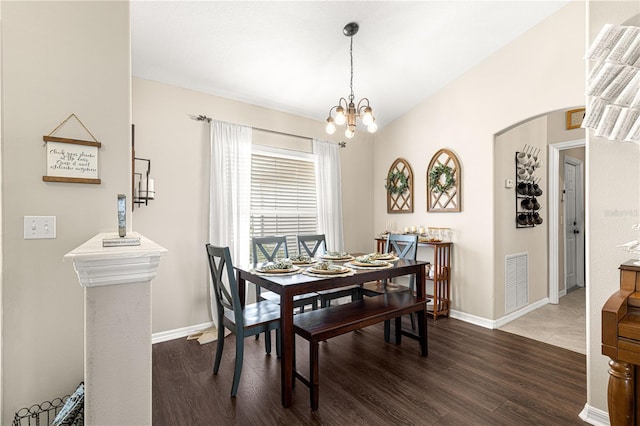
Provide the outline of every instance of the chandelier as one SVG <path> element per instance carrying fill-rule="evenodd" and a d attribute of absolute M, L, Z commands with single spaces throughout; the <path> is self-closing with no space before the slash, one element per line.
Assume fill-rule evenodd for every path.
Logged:
<path fill-rule="evenodd" d="M 335 133 L 336 129 L 336 125 L 341 125 L 346 124 L 345 135 L 348 138 L 354 138 L 356 127 L 356 119 L 360 118 L 362 122 L 370 133 L 374 133 L 377 129 L 377 125 L 367 98 L 360 99 L 356 104 L 354 103 L 353 82 L 353 36 L 358 32 L 359 28 L 358 23 L 352 22 L 346 25 L 343 30 L 344 35 L 350 38 L 350 62 L 351 66 L 350 81 L 350 94 L 347 100 L 342 96 L 337 104 L 330 109 L 327 120 L 326 131 L 329 135 Z M 332 115 L 335 109 L 335 116 Z"/>

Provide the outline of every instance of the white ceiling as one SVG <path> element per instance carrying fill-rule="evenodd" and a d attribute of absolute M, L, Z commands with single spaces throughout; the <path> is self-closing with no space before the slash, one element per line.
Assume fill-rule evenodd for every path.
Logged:
<path fill-rule="evenodd" d="M 358 22 L 360 29 L 353 41 L 355 98 L 368 97 L 380 128 L 407 112 L 420 102 L 562 7 L 566 1 L 191 1 L 131 1 L 132 63 L 134 76 L 174 85 L 320 120 L 326 119 L 330 107 L 349 94 L 349 38 L 343 35 L 342 28 L 349 22 Z M 202 111 L 185 111 L 196 115 Z"/>

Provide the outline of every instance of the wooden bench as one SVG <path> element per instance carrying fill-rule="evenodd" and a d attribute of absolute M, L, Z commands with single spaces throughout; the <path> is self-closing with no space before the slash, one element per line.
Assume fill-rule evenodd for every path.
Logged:
<path fill-rule="evenodd" d="M 401 334 L 420 341 L 421 356 L 427 356 L 427 334 L 425 318 L 427 298 L 419 298 L 406 292 L 397 292 L 371 297 L 345 304 L 299 314 L 294 316 L 294 332 L 309 341 L 310 353 L 309 363 L 310 371 L 308 378 L 294 369 L 294 380 L 298 379 L 310 389 L 310 404 L 313 411 L 317 410 L 319 398 L 318 357 L 318 343 L 322 341 L 387 320 L 395 319 L 395 326 L 396 344 L 400 344 Z M 401 315 L 418 312 L 418 335 L 402 330 L 401 325 Z"/>

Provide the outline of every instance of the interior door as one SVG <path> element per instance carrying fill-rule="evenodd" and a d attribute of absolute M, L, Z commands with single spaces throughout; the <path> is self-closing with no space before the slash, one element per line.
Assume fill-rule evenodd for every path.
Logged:
<path fill-rule="evenodd" d="M 565 281 L 566 285 L 565 290 L 568 292 L 575 287 L 584 285 L 584 247 L 583 224 L 582 214 L 583 210 L 582 179 L 582 161 L 565 156 L 564 166 L 565 174 L 564 179 L 565 192 L 564 196 L 565 224 Z"/>

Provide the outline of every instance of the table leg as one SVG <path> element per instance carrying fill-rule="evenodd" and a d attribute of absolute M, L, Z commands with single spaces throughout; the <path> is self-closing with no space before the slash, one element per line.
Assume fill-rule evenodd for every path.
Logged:
<path fill-rule="evenodd" d="M 419 338 L 421 349 L 421 355 L 426 357 L 428 355 L 427 336 L 427 326 L 426 303 L 424 308 L 418 312 L 418 326 Z M 425 267 L 423 264 L 416 275 L 417 289 L 417 297 L 426 297 L 426 280 Z"/>
<path fill-rule="evenodd" d="M 291 406 L 292 402 L 292 389 L 294 362 L 294 354 L 295 336 L 293 328 L 293 296 L 285 290 L 285 294 L 281 295 L 281 301 L 280 305 L 281 315 L 281 330 L 282 336 L 281 361 L 281 392 L 282 404 L 285 408 Z"/>

